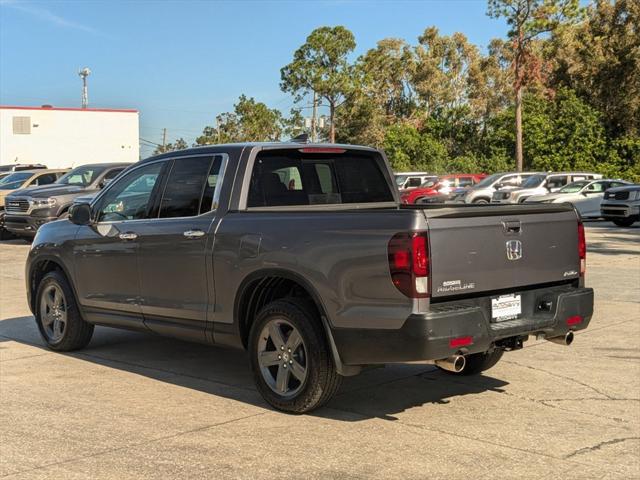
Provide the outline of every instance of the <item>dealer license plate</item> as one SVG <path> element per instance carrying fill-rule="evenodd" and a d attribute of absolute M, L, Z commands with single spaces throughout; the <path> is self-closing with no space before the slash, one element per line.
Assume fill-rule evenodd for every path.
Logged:
<path fill-rule="evenodd" d="M 492 317 L 493 321 L 503 321 L 517 318 L 522 313 L 521 308 L 521 296 L 513 294 L 511 295 L 504 295 L 496 298 L 492 298 Z"/>

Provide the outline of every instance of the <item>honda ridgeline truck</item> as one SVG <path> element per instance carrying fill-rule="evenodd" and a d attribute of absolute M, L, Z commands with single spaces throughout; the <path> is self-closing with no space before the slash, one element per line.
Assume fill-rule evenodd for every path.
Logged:
<path fill-rule="evenodd" d="M 394 178 L 383 153 L 368 147 L 296 143 L 213 145 L 163 154 L 138 162 L 108 185 L 89 203 L 73 204 L 69 219 L 46 223 L 37 232 L 26 265 L 29 304 L 42 337 L 52 350 L 67 351 L 87 346 L 96 325 L 133 329 L 209 344 L 246 348 L 259 393 L 275 408 L 300 414 L 321 406 L 335 393 L 343 376 L 355 375 L 367 366 L 400 362 L 431 362 L 453 375 L 476 374 L 495 365 L 505 351 L 516 350 L 532 335 L 566 345 L 572 342 L 574 331 L 586 328 L 593 314 L 593 290 L 585 287 L 585 232 L 574 209 L 566 205 L 401 205 Z"/>

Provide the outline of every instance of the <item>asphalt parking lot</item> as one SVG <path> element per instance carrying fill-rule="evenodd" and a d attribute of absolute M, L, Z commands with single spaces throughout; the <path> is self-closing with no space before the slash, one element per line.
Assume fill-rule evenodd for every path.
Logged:
<path fill-rule="evenodd" d="M 244 353 L 99 327 L 87 350 L 71 354 L 57 354 L 44 349 L 26 302 L 23 267 L 29 246 L 21 241 L 0 242 L 0 476 L 11 478 L 299 478 L 564 478 L 640 478 L 640 228 L 622 229 L 607 223 L 591 223 L 586 230 L 589 245 L 587 283 L 596 289 L 596 311 L 589 329 L 578 334 L 571 348 L 532 340 L 520 351 L 507 354 L 495 368 L 476 378 L 452 378 L 427 365 L 401 365 L 372 370 L 347 380 L 329 406 L 307 416 L 291 416 L 271 410 L 254 389 Z"/>

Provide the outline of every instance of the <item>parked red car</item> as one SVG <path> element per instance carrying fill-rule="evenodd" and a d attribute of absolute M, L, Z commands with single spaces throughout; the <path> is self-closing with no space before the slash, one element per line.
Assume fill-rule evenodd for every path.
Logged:
<path fill-rule="evenodd" d="M 431 201 L 436 202 L 445 201 L 456 190 L 469 188 L 480 182 L 487 174 L 450 174 L 442 176 L 437 179 L 427 181 L 417 188 L 401 193 L 401 198 L 402 202 L 408 204 L 421 203 L 424 201 Z"/>

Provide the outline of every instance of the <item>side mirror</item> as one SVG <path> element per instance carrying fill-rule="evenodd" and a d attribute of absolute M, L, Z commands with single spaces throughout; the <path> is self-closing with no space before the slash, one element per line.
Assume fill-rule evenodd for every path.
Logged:
<path fill-rule="evenodd" d="M 113 179 L 104 179 L 100 182 L 99 187 L 101 189 L 102 189 L 106 187 L 112 180 Z"/>
<path fill-rule="evenodd" d="M 505 186 L 501 183 L 497 183 L 499 184 L 495 184 L 494 187 L 495 190 L 499 190 L 503 188 Z"/>
<path fill-rule="evenodd" d="M 77 225 L 89 225 L 91 222 L 91 209 L 90 204 L 86 203 L 78 203 L 71 206 L 69 210 L 69 218 L 71 222 Z"/>

